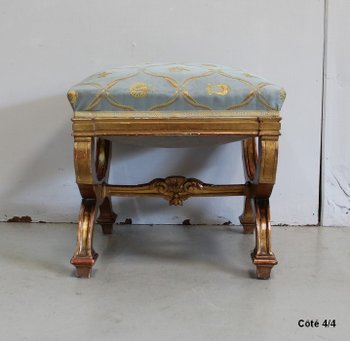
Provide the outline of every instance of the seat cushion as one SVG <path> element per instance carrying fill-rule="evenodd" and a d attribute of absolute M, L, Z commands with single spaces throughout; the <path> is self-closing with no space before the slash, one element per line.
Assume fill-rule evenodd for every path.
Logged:
<path fill-rule="evenodd" d="M 76 113 L 91 113 L 95 114 L 112 113 L 133 116 L 146 116 L 153 113 L 159 113 L 165 115 L 186 115 L 190 113 L 208 113 L 250 115 L 278 115 L 284 101 L 286 94 L 284 89 L 252 74 L 227 66 L 208 64 L 169 64 L 147 64 L 114 68 L 94 74 L 71 88 L 68 92 L 68 98 L 73 108 Z"/>

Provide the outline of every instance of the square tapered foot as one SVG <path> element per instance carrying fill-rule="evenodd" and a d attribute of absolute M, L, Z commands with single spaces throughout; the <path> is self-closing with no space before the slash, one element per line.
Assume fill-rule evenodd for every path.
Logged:
<path fill-rule="evenodd" d="M 251 218 L 250 220 L 245 219 L 243 214 L 239 218 L 240 222 L 243 227 L 243 233 L 246 234 L 253 234 L 253 233 L 255 229 L 256 224 L 255 222 L 255 218 L 252 222 Z"/>
<path fill-rule="evenodd" d="M 273 255 L 264 256 L 256 255 L 254 251 L 251 255 L 253 263 L 256 265 L 256 275 L 258 279 L 263 279 L 265 280 L 270 278 L 272 267 L 278 264 L 278 263 L 275 256 L 272 254 Z"/>
<path fill-rule="evenodd" d="M 76 266 L 76 277 L 79 278 L 90 278 L 92 273 L 92 266 Z"/>
<path fill-rule="evenodd" d="M 102 228 L 103 234 L 112 234 L 113 232 L 113 224 L 107 223 L 100 223 L 100 224 Z"/>
<path fill-rule="evenodd" d="M 258 279 L 263 279 L 265 280 L 270 278 L 271 270 L 272 270 L 272 266 L 256 266 L 256 275 Z"/>
<path fill-rule="evenodd" d="M 94 252 L 92 258 L 80 257 L 82 258 L 77 257 L 73 257 L 70 262 L 76 267 L 76 277 L 81 278 L 90 278 L 92 273 L 92 268 L 96 261 L 98 257 L 98 253 Z"/>
<path fill-rule="evenodd" d="M 243 229 L 243 233 L 246 234 L 253 234 L 253 233 L 255 229 L 255 222 L 254 224 L 242 223 Z"/>

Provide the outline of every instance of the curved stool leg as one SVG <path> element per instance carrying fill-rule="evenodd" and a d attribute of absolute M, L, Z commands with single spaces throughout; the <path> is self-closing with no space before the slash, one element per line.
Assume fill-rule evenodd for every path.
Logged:
<path fill-rule="evenodd" d="M 92 246 L 93 231 L 96 213 L 96 209 L 101 200 L 95 193 L 94 186 L 98 184 L 98 179 L 96 174 L 95 153 L 95 141 L 94 137 L 74 137 L 74 161 L 76 177 L 76 181 L 82 197 L 81 207 L 80 208 L 76 247 L 70 263 L 76 267 L 76 273 L 77 277 L 82 277 L 89 278 L 91 275 L 91 271 L 92 267 L 96 261 L 98 255 L 94 250 Z"/>
<path fill-rule="evenodd" d="M 256 271 L 258 279 L 269 279 L 272 267 L 278 263 L 272 251 L 271 246 L 271 236 L 270 213 L 269 200 L 275 181 L 277 167 L 278 151 L 278 136 L 259 136 L 259 153 L 256 172 L 252 191 L 254 198 L 256 225 L 255 231 L 256 237 L 256 243 L 255 248 L 252 254 L 252 258 L 253 262 L 256 266 Z"/>
<path fill-rule="evenodd" d="M 108 180 L 110 167 L 111 153 L 111 149 L 112 145 L 110 141 L 102 138 L 99 138 L 97 142 L 96 153 L 97 151 L 96 165 L 96 169 L 97 177 L 98 181 L 103 182 L 107 182 Z M 99 208 L 100 210 L 100 214 L 96 222 L 101 225 L 104 234 L 111 234 L 113 230 L 113 225 L 117 217 L 117 215 L 112 211 L 111 197 L 106 197 L 103 201 Z"/>
<path fill-rule="evenodd" d="M 254 180 L 255 174 L 256 173 L 257 155 L 255 137 L 249 138 L 243 141 L 242 144 L 243 160 L 245 173 L 245 177 L 247 182 L 246 185 L 248 186 L 250 182 Z M 255 215 L 253 207 L 252 198 L 249 196 L 245 196 L 244 210 L 242 214 L 239 218 L 241 223 L 243 227 L 243 232 L 246 234 L 253 234 L 255 227 Z"/>
<path fill-rule="evenodd" d="M 82 199 L 79 218 L 76 247 L 73 256 L 70 263 L 76 267 L 76 273 L 77 277 L 89 278 L 91 275 L 92 267 L 96 261 L 98 254 L 94 251 L 92 243 L 93 241 L 93 234 L 94 222 L 96 214 L 96 206 L 97 202 L 93 199 Z"/>
<path fill-rule="evenodd" d="M 262 279 L 269 279 L 272 267 L 277 264 L 276 258 L 271 250 L 271 231 L 270 220 L 269 199 L 255 199 L 256 213 L 256 243 L 255 248 L 251 255 L 253 262 L 256 266 L 256 270 L 257 278 Z"/>

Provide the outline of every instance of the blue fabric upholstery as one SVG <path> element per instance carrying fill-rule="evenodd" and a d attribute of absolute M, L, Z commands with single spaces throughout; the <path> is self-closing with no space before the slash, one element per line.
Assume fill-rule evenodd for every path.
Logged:
<path fill-rule="evenodd" d="M 119 67 L 94 74 L 73 87 L 68 92 L 68 98 L 75 112 L 117 112 L 133 111 L 142 112 L 146 111 L 169 112 L 210 111 L 249 112 L 279 112 L 286 96 L 284 89 L 265 80 L 240 70 L 225 66 L 208 64 L 145 64 L 142 65 Z"/>

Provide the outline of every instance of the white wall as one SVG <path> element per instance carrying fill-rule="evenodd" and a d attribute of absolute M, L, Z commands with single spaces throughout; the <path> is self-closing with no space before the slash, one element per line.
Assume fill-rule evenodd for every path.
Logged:
<path fill-rule="evenodd" d="M 327 62 L 326 75 L 326 94 L 324 118 L 323 161 L 323 206 L 322 223 L 325 225 L 335 225 L 350 226 L 350 111 L 350 42 L 349 38 L 350 26 L 350 2 L 347 0 L 331 0 L 328 6 Z"/>
<path fill-rule="evenodd" d="M 5 220 L 15 215 L 30 215 L 34 220 L 57 221 L 76 221 L 80 200 L 74 181 L 70 127 L 71 109 L 65 97 L 66 90 L 87 75 L 112 66 L 142 62 L 163 61 L 199 61 L 225 64 L 240 67 L 284 86 L 288 94 L 283 111 L 283 122 L 277 183 L 272 198 L 272 219 L 274 223 L 293 224 L 317 224 L 318 216 L 321 109 L 322 98 L 323 0 L 285 0 L 281 6 L 281 0 L 218 0 L 214 1 L 182 0 L 133 1 L 41 0 L 24 1 L 14 0 L 2 0 L 0 8 L 0 38 L 1 42 L 0 65 L 0 118 L 0 153 L 2 157 L 0 171 L 0 220 Z M 116 182 L 144 182 L 156 177 L 177 174 L 197 177 L 208 182 L 243 181 L 239 143 L 227 145 L 182 150 L 139 148 L 131 146 L 115 145 L 112 180 Z M 242 198 L 190 199 L 182 208 L 170 207 L 161 199 L 137 199 L 127 198 L 114 200 L 120 221 L 132 216 L 134 223 L 178 223 L 187 218 L 198 223 L 221 223 L 228 220 L 236 223 L 242 208 Z"/>

